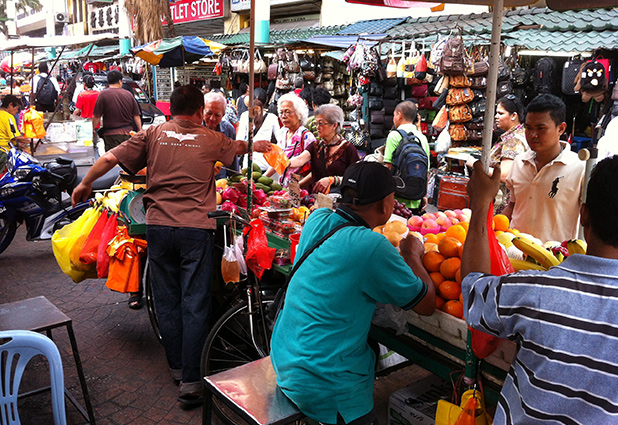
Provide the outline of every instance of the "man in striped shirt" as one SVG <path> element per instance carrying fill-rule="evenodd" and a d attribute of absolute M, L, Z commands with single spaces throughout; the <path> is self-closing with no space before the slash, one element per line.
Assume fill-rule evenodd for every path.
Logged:
<path fill-rule="evenodd" d="M 587 192 L 587 198 L 581 209 L 581 220 L 588 245 L 587 255 L 571 255 L 563 263 L 546 271 L 524 271 L 499 277 L 491 276 L 486 219 L 490 205 L 499 187 L 499 167 L 490 178 L 477 161 L 468 189 L 473 213 L 462 259 L 462 289 L 466 322 L 472 327 L 517 342 L 518 350 L 503 387 L 493 424 L 618 424 L 618 298 L 618 221 L 614 218 L 618 207 L 618 193 L 612 183 L 618 180 L 618 155 L 598 163 L 592 173 Z"/>

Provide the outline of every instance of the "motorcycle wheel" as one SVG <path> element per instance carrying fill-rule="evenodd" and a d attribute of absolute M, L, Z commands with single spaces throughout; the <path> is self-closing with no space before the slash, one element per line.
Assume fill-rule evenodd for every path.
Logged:
<path fill-rule="evenodd" d="M 0 254 L 9 246 L 15 235 L 17 224 L 15 220 L 11 220 L 6 213 L 0 213 Z"/>

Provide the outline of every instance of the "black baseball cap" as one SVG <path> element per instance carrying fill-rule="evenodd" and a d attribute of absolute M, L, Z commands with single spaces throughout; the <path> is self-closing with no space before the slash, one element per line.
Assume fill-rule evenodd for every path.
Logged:
<path fill-rule="evenodd" d="M 395 179 L 392 175 L 391 171 L 383 165 L 377 162 L 358 162 L 346 168 L 341 186 L 342 194 L 345 187 L 349 187 L 355 190 L 357 195 L 355 198 L 349 198 L 344 195 L 339 202 L 341 203 L 359 205 L 366 205 L 383 199 L 395 191 L 396 188 L 403 188 L 405 183 L 400 179 Z"/>

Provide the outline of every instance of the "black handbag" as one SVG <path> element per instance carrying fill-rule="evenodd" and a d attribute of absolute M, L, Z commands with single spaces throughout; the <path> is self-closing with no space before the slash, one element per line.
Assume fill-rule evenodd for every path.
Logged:
<path fill-rule="evenodd" d="M 485 113 L 486 107 L 486 101 L 487 100 L 484 99 L 476 101 L 470 103 L 470 106 L 473 117 L 483 117 Z"/>
<path fill-rule="evenodd" d="M 512 93 L 513 89 L 513 85 L 511 81 L 509 80 L 505 80 L 507 81 L 499 81 L 498 84 L 496 97 L 499 99 L 504 96 L 509 94 Z"/>
<path fill-rule="evenodd" d="M 383 102 L 381 97 L 369 96 L 368 101 L 368 108 L 371 110 L 379 110 L 383 109 Z"/>
<path fill-rule="evenodd" d="M 440 110 L 442 107 L 446 105 L 446 101 L 448 94 L 449 90 L 443 90 L 439 97 L 435 100 L 433 104 L 433 108 L 436 110 Z"/>
<path fill-rule="evenodd" d="M 574 59 L 565 62 L 563 69 L 561 85 L 561 89 L 563 94 L 568 95 L 573 95 L 577 94 L 575 91 L 575 80 L 579 73 L 582 65 L 583 61 L 579 59 Z"/>
<path fill-rule="evenodd" d="M 384 110 L 374 110 L 370 111 L 370 120 L 371 124 L 384 124 L 384 118 L 385 114 Z"/>
<path fill-rule="evenodd" d="M 383 124 L 371 124 L 370 127 L 370 134 L 371 138 L 380 138 L 384 137 L 384 128 Z"/>
<path fill-rule="evenodd" d="M 370 83 L 369 91 L 369 95 L 372 96 L 380 96 L 380 98 L 383 94 L 383 88 L 381 84 L 375 81 Z"/>
<path fill-rule="evenodd" d="M 399 97 L 400 91 L 398 87 L 396 86 L 388 86 L 383 88 L 383 97 L 386 99 L 396 99 Z"/>
<path fill-rule="evenodd" d="M 389 99 L 385 98 L 384 100 L 383 98 L 383 105 L 385 114 L 390 115 L 394 113 L 395 108 L 400 101 L 397 99 Z"/>

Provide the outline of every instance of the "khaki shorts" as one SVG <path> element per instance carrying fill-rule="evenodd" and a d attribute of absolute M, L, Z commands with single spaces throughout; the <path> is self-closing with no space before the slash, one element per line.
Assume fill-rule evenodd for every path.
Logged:
<path fill-rule="evenodd" d="M 110 150 L 119 145 L 130 138 L 131 136 L 128 134 L 117 134 L 113 135 L 104 135 L 103 138 L 104 143 L 106 152 Z"/>

